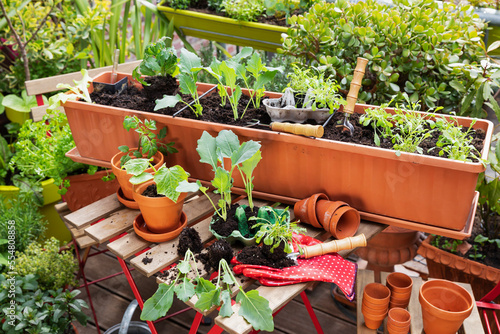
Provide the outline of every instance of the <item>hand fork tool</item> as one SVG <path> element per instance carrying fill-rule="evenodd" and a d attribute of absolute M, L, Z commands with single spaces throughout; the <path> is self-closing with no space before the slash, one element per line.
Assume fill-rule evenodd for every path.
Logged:
<path fill-rule="evenodd" d="M 279 131 L 294 134 L 307 136 L 320 138 L 324 135 L 324 130 L 323 126 L 319 125 L 304 124 L 294 123 L 289 123 L 273 122 L 270 124 L 264 124 L 254 118 L 253 122 L 249 122 L 246 127 L 249 127 L 259 125 L 270 127 L 272 131 Z"/>

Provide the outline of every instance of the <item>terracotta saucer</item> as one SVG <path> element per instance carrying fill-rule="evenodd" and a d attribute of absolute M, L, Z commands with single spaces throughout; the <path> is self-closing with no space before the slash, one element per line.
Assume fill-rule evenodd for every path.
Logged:
<path fill-rule="evenodd" d="M 176 238 L 187 224 L 187 218 L 186 214 L 182 211 L 181 218 L 179 223 L 179 227 L 172 231 L 164 233 L 153 233 L 148 229 L 141 213 L 135 219 L 133 225 L 135 233 L 144 239 L 151 242 L 164 242 Z"/>
<path fill-rule="evenodd" d="M 128 208 L 137 210 L 139 209 L 139 205 L 133 200 L 131 200 L 125 197 L 120 187 L 117 191 L 117 197 L 120 202 Z"/>

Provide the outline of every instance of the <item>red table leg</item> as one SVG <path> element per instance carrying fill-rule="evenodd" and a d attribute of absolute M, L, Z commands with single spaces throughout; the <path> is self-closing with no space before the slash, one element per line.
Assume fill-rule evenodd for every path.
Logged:
<path fill-rule="evenodd" d="M 119 257 L 118 258 L 119 262 L 121 266 L 134 295 L 138 302 L 140 308 L 143 309 L 144 303 L 141 295 L 132 276 L 128 267 L 124 260 Z M 155 327 L 153 322 L 149 321 L 147 321 L 147 323 L 152 333 L 153 334 L 158 334 Z"/>
<path fill-rule="evenodd" d="M 301 291 L 300 295 L 312 320 L 318 334 L 323 334 L 323 331 L 316 316 L 305 291 Z"/>

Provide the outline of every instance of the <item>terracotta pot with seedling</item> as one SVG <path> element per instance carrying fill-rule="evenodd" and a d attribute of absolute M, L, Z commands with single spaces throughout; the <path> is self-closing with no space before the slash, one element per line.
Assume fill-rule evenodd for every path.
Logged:
<path fill-rule="evenodd" d="M 120 152 L 115 155 L 111 160 L 112 170 L 117 179 L 120 184 L 120 188 L 117 192 L 117 196 L 121 203 L 130 208 L 137 209 L 138 207 L 134 200 L 133 186 L 129 181 L 132 176 L 123 169 L 125 164 L 129 161 L 138 158 L 142 158 L 151 159 L 152 166 L 156 170 L 160 168 L 164 161 L 164 155 L 177 152 L 172 141 L 166 144 L 159 141 L 166 137 L 166 126 L 157 133 L 154 132 L 157 130 L 155 121 L 146 119 L 143 121 L 135 116 L 126 116 L 123 123 L 124 128 L 128 131 L 133 128 L 139 135 L 139 143 L 138 148 L 130 148 L 125 145 L 119 147 Z M 151 173 L 154 169 L 148 169 L 144 172 Z"/>
<path fill-rule="evenodd" d="M 183 213 L 182 209 L 187 192 L 180 191 L 176 190 L 181 182 L 186 182 L 189 175 L 182 167 L 178 165 L 168 168 L 163 164 L 160 168 L 156 169 L 151 163 L 150 159 L 141 158 L 131 159 L 125 163 L 123 167 L 127 173 L 131 175 L 130 182 L 135 185 L 134 192 L 134 199 L 142 213 L 134 220 L 134 229 L 138 235 L 149 241 L 156 242 L 166 241 L 175 238 L 187 224 L 187 215 Z M 189 186 L 189 183 L 184 186 Z"/>

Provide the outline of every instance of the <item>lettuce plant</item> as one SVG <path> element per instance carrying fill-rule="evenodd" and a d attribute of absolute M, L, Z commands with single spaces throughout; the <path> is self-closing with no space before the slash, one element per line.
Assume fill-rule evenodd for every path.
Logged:
<path fill-rule="evenodd" d="M 142 75 L 151 76 L 159 75 L 161 76 L 165 76 L 169 75 L 173 77 L 178 73 L 178 69 L 177 64 L 178 60 L 175 49 L 169 46 L 171 43 L 171 37 L 163 37 L 155 43 L 152 43 L 145 48 L 143 62 L 133 70 L 133 77 L 139 82 L 144 85 L 150 85 L 141 78 Z"/>
<path fill-rule="evenodd" d="M 199 298 L 194 307 L 204 311 L 209 309 L 213 306 L 220 306 L 219 315 L 223 317 L 229 317 L 234 313 L 231 304 L 231 288 L 234 286 L 239 290 L 234 302 L 241 304 L 238 314 L 250 323 L 255 330 L 274 331 L 274 325 L 272 311 L 269 306 L 269 301 L 259 295 L 258 291 L 252 290 L 245 292 L 239 284 L 230 267 L 225 259 L 220 259 L 217 278 L 214 283 L 201 277 L 196 266 L 194 254 L 188 249 L 182 261 L 177 265 L 178 273 L 171 284 L 161 283 L 154 295 L 145 302 L 140 318 L 144 321 L 154 321 L 164 316 L 172 306 L 174 294 L 181 300 L 186 302 L 195 295 Z M 196 276 L 193 280 L 187 277 L 190 272 L 194 272 Z"/>

